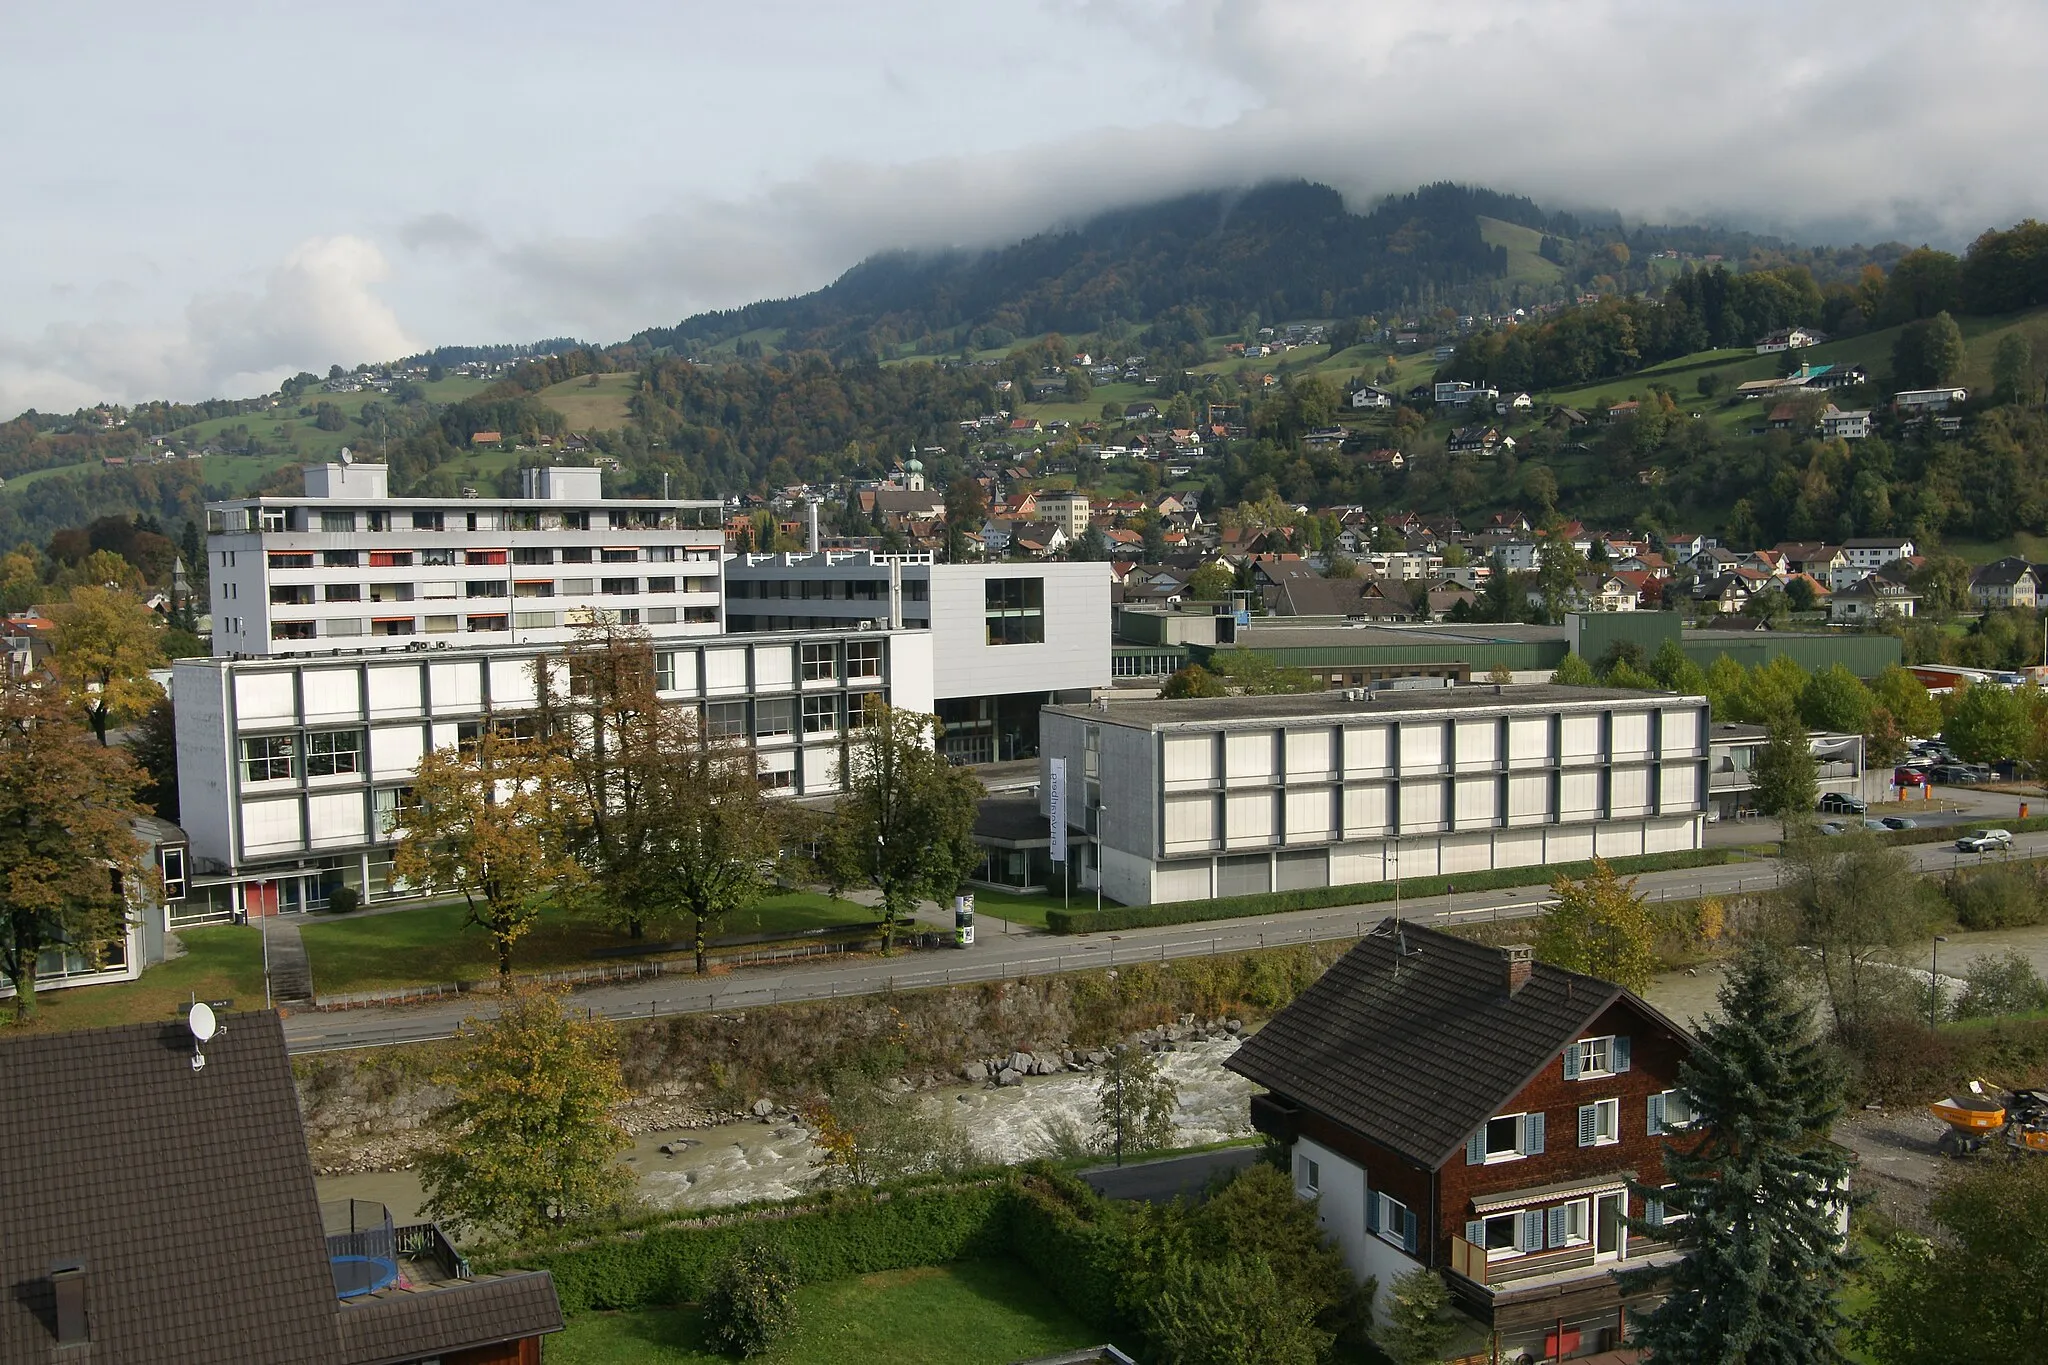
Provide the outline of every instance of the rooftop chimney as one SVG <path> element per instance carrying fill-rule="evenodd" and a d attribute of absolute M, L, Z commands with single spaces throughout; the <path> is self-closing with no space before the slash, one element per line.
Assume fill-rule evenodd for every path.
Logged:
<path fill-rule="evenodd" d="M 63 1262 L 51 1268 L 50 1277 L 55 1293 L 57 1342 L 61 1346 L 79 1345 L 90 1341 L 86 1299 L 86 1269 L 83 1262 Z"/>
<path fill-rule="evenodd" d="M 1533 947 L 1525 944 L 1505 945 L 1501 950 L 1506 966 L 1506 981 L 1508 992 L 1511 996 L 1518 992 L 1529 979 L 1533 969 Z"/>

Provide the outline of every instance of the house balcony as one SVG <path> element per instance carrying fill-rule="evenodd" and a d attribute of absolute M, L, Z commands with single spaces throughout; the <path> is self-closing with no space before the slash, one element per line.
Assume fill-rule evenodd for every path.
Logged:
<path fill-rule="evenodd" d="M 1526 1302 L 1586 1296 L 1613 1303 L 1622 1301 L 1616 1274 L 1620 1271 L 1675 1264 L 1684 1253 L 1664 1243 L 1638 1236 L 1628 1237 L 1626 1259 L 1599 1258 L 1592 1243 L 1490 1261 L 1484 1249 L 1454 1235 L 1445 1277 L 1452 1294 L 1468 1309 L 1487 1319 L 1506 1306 Z"/>

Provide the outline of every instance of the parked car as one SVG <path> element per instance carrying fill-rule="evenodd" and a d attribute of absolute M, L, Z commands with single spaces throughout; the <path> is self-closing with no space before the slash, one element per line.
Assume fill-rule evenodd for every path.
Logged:
<path fill-rule="evenodd" d="M 1820 797 L 1817 808 L 1821 813 L 1844 814 L 1863 816 L 1866 812 L 1866 803 L 1860 798 L 1837 792 L 1827 792 Z"/>
<path fill-rule="evenodd" d="M 1981 853 L 2010 848 L 2013 842 L 2013 835 L 2005 829 L 1977 829 L 1955 840 L 1954 848 L 1958 851 Z"/>
<path fill-rule="evenodd" d="M 1908 766 L 1901 766 L 1895 769 L 1894 784 L 1902 787 L 1926 785 L 1928 778 L 1926 772 L 1919 768 Z"/>
<path fill-rule="evenodd" d="M 1891 830 L 1905 830 L 1917 828 L 1917 823 L 1913 818 L 1898 816 L 1887 816 L 1882 819 L 1883 826 Z"/>
<path fill-rule="evenodd" d="M 1988 769 L 1973 765 L 1946 763 L 1932 769 L 1930 773 L 1932 781 L 1946 785 L 1966 785 L 1988 781 L 1990 776 Z"/>
<path fill-rule="evenodd" d="M 1818 832 L 1824 836 L 1838 836 L 1845 833 L 1845 826 L 1839 823 L 1832 822 L 1824 822 L 1818 826 Z"/>
<path fill-rule="evenodd" d="M 1885 820 L 1874 818 L 1865 818 L 1862 822 L 1863 827 L 1867 830 L 1880 833 L 1887 832 L 1891 827 Z"/>

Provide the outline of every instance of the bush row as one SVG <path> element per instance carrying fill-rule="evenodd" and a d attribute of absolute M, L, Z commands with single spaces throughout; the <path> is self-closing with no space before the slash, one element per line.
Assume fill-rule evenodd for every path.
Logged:
<path fill-rule="evenodd" d="M 1877 1020 L 1848 1043 L 1855 1079 L 1853 1098 L 1860 1102 L 1920 1104 L 1953 1092 L 1972 1078 L 1985 1077 L 2010 1087 L 2048 1084 L 2048 1016 L 2028 1016 L 1958 1022 L 1930 1031 L 1925 1017 L 1900 1017 Z"/>
<path fill-rule="evenodd" d="M 698 1301 L 717 1266 L 760 1230 L 771 1227 L 774 1241 L 788 1252 L 801 1282 L 821 1282 L 882 1271 L 1008 1254 L 1006 1234 L 1015 1191 L 1012 1182 L 995 1179 L 983 1182 L 843 1195 L 809 1206 L 785 1206 L 624 1230 L 578 1243 L 480 1257 L 486 1268 L 538 1268 L 552 1272 L 565 1313 Z"/>
<path fill-rule="evenodd" d="M 1883 842 L 1899 845 L 1918 845 L 1950 842 L 1974 828 L 2004 828 L 2016 834 L 2044 830 L 2048 830 L 2048 816 L 2030 816 L 2025 819 L 2012 819 L 2004 821 L 1989 819 L 1970 824 L 1921 827 L 1907 830 L 1887 831 L 1878 836 Z"/>
<path fill-rule="evenodd" d="M 1047 910 L 1047 923 L 1052 933 L 1071 934 L 1160 926 L 1345 905 L 1390 902 L 1395 898 L 1395 883 L 1379 882 L 1140 906 Z M 1592 871 L 1590 861 L 1407 878 L 1399 883 L 1402 897 L 1424 898 L 1447 894 L 1451 889 L 1482 890 L 1523 887 L 1565 876 L 1580 879 Z M 1717 848 L 1611 859 L 1609 864 L 1624 875 L 1726 864 L 1745 856 L 1737 849 Z"/>

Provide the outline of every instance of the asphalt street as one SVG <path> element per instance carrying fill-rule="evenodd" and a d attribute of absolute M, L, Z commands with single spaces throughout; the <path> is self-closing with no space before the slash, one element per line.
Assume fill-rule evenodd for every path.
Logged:
<path fill-rule="evenodd" d="M 1060 973 L 1353 937 L 1397 911 L 1392 901 L 1091 935 L 1055 936 L 981 915 L 974 947 L 877 956 L 817 958 L 702 977 L 680 974 L 577 991 L 575 1004 L 605 1018 L 626 1019 L 739 1009 Z M 291 1050 L 303 1053 L 443 1039 L 468 1015 L 490 1013 L 488 997 L 402 1007 L 291 1014 L 284 1022 Z M 1548 901 L 1540 869 L 1531 869 L 1531 885 L 1519 889 L 1466 892 L 1401 902 L 1398 913 L 1408 921 L 1434 926 L 1534 916 Z M 1781 870 L 1777 860 L 1763 859 L 1723 866 L 1642 874 L 1638 887 L 1653 900 L 1678 900 L 1763 890 L 1775 886 Z M 1931 873 L 1980 860 L 1943 842 L 1904 849 L 1917 870 Z M 1976 799 L 1969 823 L 1994 823 L 2017 812 L 2018 797 L 1956 792 Z M 2015 856 L 2048 857 L 2048 831 L 2017 836 Z"/>

